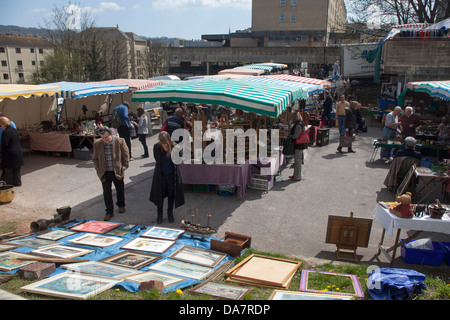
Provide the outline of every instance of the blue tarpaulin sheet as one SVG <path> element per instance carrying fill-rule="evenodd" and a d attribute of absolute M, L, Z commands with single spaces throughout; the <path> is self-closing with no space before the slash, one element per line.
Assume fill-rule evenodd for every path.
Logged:
<path fill-rule="evenodd" d="M 368 290 L 371 296 L 375 300 L 401 300 L 409 298 L 414 293 L 422 293 L 422 290 L 426 290 L 426 285 L 423 283 L 426 279 L 425 275 L 416 271 L 408 269 L 392 268 L 382 268 L 373 271 L 369 276 L 367 282 Z"/>
<path fill-rule="evenodd" d="M 98 261 L 109 257 L 124 251 L 121 247 L 139 236 L 150 228 L 152 226 L 148 226 L 144 230 L 142 225 L 136 225 L 131 231 L 131 232 L 121 237 L 122 241 L 104 248 L 77 244 L 73 245 L 70 241 L 88 233 L 84 232 L 79 232 L 56 241 L 58 244 L 72 246 L 94 250 L 94 252 L 73 259 L 78 259 L 94 261 Z M 149 252 L 149 253 L 162 256 L 163 258 L 157 261 L 159 262 L 163 259 L 167 259 L 172 254 L 184 245 L 206 249 L 210 249 L 210 240 L 215 238 L 204 238 L 203 240 L 199 237 L 192 237 L 189 235 L 183 234 L 177 239 L 175 244 L 162 254 L 160 254 Z M 197 284 L 203 280 L 192 279 L 188 279 L 174 284 L 165 288 L 163 292 L 170 292 L 185 288 Z M 120 281 L 115 287 L 121 287 L 131 292 L 138 292 L 140 284 L 130 281 Z M 11 250 L 19 252 L 26 253 L 36 249 L 22 246 Z M 67 270 L 58 265 L 57 266 L 56 271 L 48 276 L 49 277 L 56 275 L 63 272 L 67 272 Z M 226 261 L 235 259 L 228 255 L 213 269 L 217 269 Z M 152 265 L 149 265 L 138 270 L 145 272 Z M 63 226 L 69 230 L 70 230 L 70 224 L 69 224 Z M 6 273 L 16 273 L 18 269 L 14 270 Z M 138 233 L 132 233 L 136 230 L 141 229 Z M 54 228 L 50 230 L 63 229 L 61 228 Z M 34 237 L 37 235 L 33 235 L 29 237 Z"/>

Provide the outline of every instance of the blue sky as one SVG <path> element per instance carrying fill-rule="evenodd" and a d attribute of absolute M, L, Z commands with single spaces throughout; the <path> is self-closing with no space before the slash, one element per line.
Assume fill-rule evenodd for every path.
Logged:
<path fill-rule="evenodd" d="M 72 0 L 71 4 L 78 6 L 80 10 L 88 10 L 97 27 L 114 27 L 118 25 L 121 30 L 127 32 L 133 32 L 138 35 L 152 37 L 174 37 L 188 39 L 201 39 L 201 34 L 216 34 L 232 32 L 245 29 L 251 27 L 251 0 L 117 0 L 113 1 L 81 0 Z M 69 5 L 69 0 L 8 0 L 2 2 L 2 9 L 0 13 L 0 25 L 15 25 L 23 27 L 39 27 L 45 25 L 44 19 L 50 19 L 55 4 L 59 7 Z"/>

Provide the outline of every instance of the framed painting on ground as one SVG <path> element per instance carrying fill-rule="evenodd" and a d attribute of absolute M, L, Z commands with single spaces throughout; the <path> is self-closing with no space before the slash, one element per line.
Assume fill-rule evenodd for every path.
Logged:
<path fill-rule="evenodd" d="M 159 272 L 153 271 L 148 271 L 139 274 L 127 277 L 124 279 L 126 280 L 138 283 L 154 280 L 163 282 L 165 288 L 182 281 L 186 280 L 185 278 L 177 277 L 172 275 L 164 274 Z"/>
<path fill-rule="evenodd" d="M 21 258 L 33 258 L 33 256 L 26 254 L 18 252 L 12 251 L 8 251 L 6 252 L 0 253 L 0 270 L 3 271 L 11 271 L 15 269 L 19 268 L 34 262 L 35 261 L 23 261 L 18 259 Z"/>
<path fill-rule="evenodd" d="M 160 256 L 146 253 L 142 253 L 127 251 L 125 251 L 106 258 L 99 261 L 119 266 L 126 267 L 135 269 L 139 269 L 157 261 L 163 257 Z"/>
<path fill-rule="evenodd" d="M 226 256 L 226 254 L 201 248 L 199 248 L 185 245 L 170 255 L 169 258 L 186 262 L 193 263 L 213 268 L 219 264 Z"/>
<path fill-rule="evenodd" d="M 105 235 L 122 237 L 123 236 L 131 232 L 131 230 L 137 225 L 131 224 L 124 224 L 124 225 L 118 228 L 112 230 L 106 233 Z"/>
<path fill-rule="evenodd" d="M 363 291 L 359 281 L 356 275 L 312 270 L 302 269 L 301 278 L 299 289 L 300 291 L 338 295 L 364 297 Z M 323 288 L 324 283 L 328 284 L 329 288 Z"/>
<path fill-rule="evenodd" d="M 104 248 L 117 243 L 123 240 L 124 239 L 116 237 L 110 236 L 99 235 L 93 234 L 86 234 L 78 238 L 68 241 L 75 244 L 92 246 Z"/>
<path fill-rule="evenodd" d="M 270 296 L 268 300 L 354 300 L 353 296 L 340 296 L 329 294 L 324 294 L 305 292 L 292 291 L 280 290 L 274 290 Z"/>
<path fill-rule="evenodd" d="M 159 253 L 163 253 L 173 245 L 175 244 L 175 241 L 162 240 L 158 239 L 138 237 L 132 240 L 120 248 L 125 249 L 150 252 Z"/>
<path fill-rule="evenodd" d="M 64 272 L 49 278 L 21 287 L 22 291 L 44 295 L 73 299 L 86 299 L 113 287 L 113 286 L 121 280 L 109 278 L 104 278 L 85 274 L 70 272 Z"/>
<path fill-rule="evenodd" d="M 234 285 L 230 285 L 226 284 L 207 281 L 207 282 L 201 284 L 188 291 L 191 293 L 198 294 L 204 294 L 209 295 L 215 298 L 227 300 L 241 300 L 245 294 L 251 291 L 253 289 L 238 286 Z"/>
<path fill-rule="evenodd" d="M 101 221 L 89 221 L 87 222 L 82 224 L 71 228 L 71 230 L 81 232 L 86 232 L 103 234 L 122 225 L 121 223 L 117 223 Z"/>
<path fill-rule="evenodd" d="M 162 272 L 173 274 L 178 276 L 200 280 L 206 277 L 214 271 L 214 269 L 207 267 L 189 263 L 178 261 L 170 259 L 165 259 L 161 261 L 154 264 L 149 267 L 149 269 Z"/>
<path fill-rule="evenodd" d="M 9 241 L 8 244 L 14 244 L 19 245 L 25 247 L 32 248 L 36 249 L 57 244 L 61 244 L 61 243 L 46 239 L 38 239 L 34 237 L 28 237 L 30 238 L 25 238 Z"/>
<path fill-rule="evenodd" d="M 87 249 L 75 247 L 66 246 L 62 245 L 55 245 L 57 246 L 52 246 L 39 249 L 37 249 L 30 252 L 33 254 L 47 256 L 61 258 L 68 259 L 85 255 L 94 252 L 94 250 Z"/>
<path fill-rule="evenodd" d="M 20 245 L 10 244 L 6 244 L 0 243 L 0 252 L 11 250 L 16 248 L 20 247 Z"/>
<path fill-rule="evenodd" d="M 117 266 L 97 261 L 88 261 L 90 262 L 73 263 L 69 264 L 65 264 L 60 267 L 71 271 L 90 274 L 99 277 L 105 277 L 119 279 L 124 279 L 125 277 L 140 273 L 142 271 L 135 270 L 130 268 Z"/>
<path fill-rule="evenodd" d="M 56 241 L 54 240 L 59 240 L 70 235 L 76 234 L 76 232 L 72 231 L 56 229 L 56 230 L 51 231 L 40 235 L 37 235 L 36 238 L 43 239 L 51 240 Z"/>
<path fill-rule="evenodd" d="M 160 227 L 154 226 L 140 235 L 143 237 L 148 237 L 161 239 L 168 240 L 175 240 L 185 232 L 182 230 L 167 228 Z"/>

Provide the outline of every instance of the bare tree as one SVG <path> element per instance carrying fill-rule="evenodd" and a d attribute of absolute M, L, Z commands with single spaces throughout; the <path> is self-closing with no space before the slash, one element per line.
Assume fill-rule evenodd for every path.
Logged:
<path fill-rule="evenodd" d="M 149 77 L 153 77 L 164 74 L 166 73 L 167 49 L 162 43 L 150 41 L 148 47 L 148 51 L 146 52 L 145 67 Z"/>

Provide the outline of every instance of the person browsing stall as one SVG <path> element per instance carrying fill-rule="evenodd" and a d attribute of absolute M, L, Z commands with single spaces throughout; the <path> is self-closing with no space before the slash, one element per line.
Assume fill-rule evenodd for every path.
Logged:
<path fill-rule="evenodd" d="M 115 110 L 119 116 L 121 118 L 122 122 L 121 126 L 117 129 L 119 136 L 124 139 L 129 151 L 129 154 L 130 160 L 133 160 L 132 156 L 131 147 L 131 142 L 130 129 L 133 125 L 129 116 L 129 103 L 127 102 L 123 102 L 123 103 L 115 108 Z"/>
<path fill-rule="evenodd" d="M 398 150 L 393 157 L 393 158 L 402 157 L 411 157 L 419 160 L 423 159 L 420 152 L 415 150 L 415 146 L 417 142 L 415 138 L 411 136 L 409 136 L 405 138 L 405 149 L 401 150 Z"/>
<path fill-rule="evenodd" d="M 345 100 L 345 95 L 341 93 L 339 102 L 336 105 L 336 116 L 338 121 L 338 125 L 340 136 L 345 136 L 346 133 L 345 124 L 346 109 L 349 108 L 349 102 Z"/>
<path fill-rule="evenodd" d="M 421 125 L 420 124 L 420 117 L 416 114 L 414 112 L 412 107 L 408 105 L 405 109 L 405 113 L 399 117 L 399 121 L 401 124 L 401 135 L 403 139 L 409 136 L 415 136 L 416 128 Z"/>
<path fill-rule="evenodd" d="M 105 221 L 109 221 L 114 215 L 114 206 L 112 192 L 112 184 L 114 184 L 116 190 L 117 200 L 116 204 L 119 208 L 119 213 L 125 213 L 125 192 L 124 179 L 125 171 L 129 166 L 129 151 L 124 139 L 119 137 L 113 136 L 109 127 L 100 127 L 96 132 L 101 138 L 94 141 L 92 159 L 98 176 L 101 180 L 106 213 L 104 219 Z"/>
<path fill-rule="evenodd" d="M 174 223 L 173 209 L 179 207 L 185 203 L 184 196 L 183 187 L 181 179 L 181 175 L 178 167 L 172 162 L 172 152 L 176 144 L 167 131 L 161 131 L 158 137 L 158 142 L 153 145 L 153 153 L 156 164 L 155 165 L 149 200 L 157 206 L 157 224 L 161 224 L 163 220 L 163 208 L 164 198 L 168 197 L 167 213 L 169 222 Z"/>
<path fill-rule="evenodd" d="M 0 127 L 3 131 L 2 130 L 1 150 L 2 148 L 1 159 L 1 165 L 4 171 L 4 176 L 2 177 L 7 184 L 15 186 L 22 186 L 21 173 L 21 168 L 24 164 L 21 146 L 20 141 L 20 137 L 19 133 L 16 128 L 12 127 L 11 122 L 7 117 L 0 117 Z"/>
<path fill-rule="evenodd" d="M 290 180 L 297 181 L 301 181 L 302 177 L 303 150 L 307 149 L 308 143 L 303 143 L 297 144 L 296 142 L 295 146 L 294 161 L 294 174 L 291 176 L 289 176 Z M 293 126 L 290 131 L 289 138 L 297 140 L 305 129 L 305 125 L 302 117 L 299 112 L 294 112 Z"/>
<path fill-rule="evenodd" d="M 397 128 L 402 124 L 399 121 L 399 116 L 402 110 L 400 106 L 396 106 L 393 111 L 387 114 L 385 118 L 385 122 L 383 130 L 383 134 L 382 138 L 386 140 L 393 139 L 397 138 Z M 380 153 L 381 159 L 389 161 L 391 156 L 391 152 L 392 152 L 391 148 L 386 148 L 382 147 Z"/>

